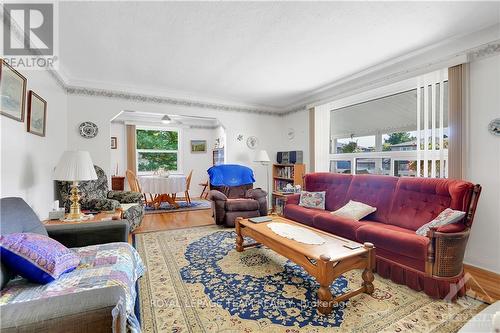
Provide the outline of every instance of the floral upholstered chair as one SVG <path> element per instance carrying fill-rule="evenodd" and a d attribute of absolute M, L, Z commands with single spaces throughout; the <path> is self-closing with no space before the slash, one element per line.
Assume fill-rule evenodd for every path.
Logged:
<path fill-rule="evenodd" d="M 132 231 L 141 224 L 144 213 L 144 207 L 142 195 L 143 194 L 129 191 L 109 191 L 107 177 L 103 170 L 99 167 L 94 165 L 98 180 L 85 181 L 79 182 L 79 187 L 81 199 L 80 202 L 82 210 L 100 211 L 111 211 L 122 206 L 121 204 L 136 204 L 125 210 L 123 216 L 129 223 L 130 231 Z M 71 182 L 59 181 L 58 186 L 59 194 L 67 213 L 68 211 L 71 204 L 70 199 Z"/>

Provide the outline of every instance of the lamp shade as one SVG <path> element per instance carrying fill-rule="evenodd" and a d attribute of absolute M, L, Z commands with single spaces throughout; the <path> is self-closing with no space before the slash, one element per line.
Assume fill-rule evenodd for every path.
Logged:
<path fill-rule="evenodd" d="M 89 152 L 85 151 L 65 151 L 61 157 L 59 162 L 56 167 L 54 175 L 54 180 L 67 181 L 82 181 L 93 180 L 97 179 L 97 175 L 95 171 L 93 163 L 90 156 Z"/>
<path fill-rule="evenodd" d="M 264 150 L 260 150 L 257 154 L 254 160 L 254 162 L 259 162 L 263 163 L 266 162 L 270 162 L 270 159 L 268 153 Z"/>

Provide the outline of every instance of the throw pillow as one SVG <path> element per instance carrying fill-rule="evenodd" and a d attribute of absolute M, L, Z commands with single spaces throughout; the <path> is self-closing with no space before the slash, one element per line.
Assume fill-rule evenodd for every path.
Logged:
<path fill-rule="evenodd" d="M 302 191 L 300 197 L 299 206 L 302 206 L 308 208 L 322 209 L 323 211 L 325 208 L 325 199 L 326 193 L 325 191 L 319 192 L 312 192 Z"/>
<path fill-rule="evenodd" d="M 451 209 L 452 208 L 447 208 L 439 214 L 436 218 L 429 222 L 423 225 L 415 231 L 417 235 L 426 236 L 431 227 L 439 227 L 458 222 L 462 220 L 465 215 L 465 212 Z"/>
<path fill-rule="evenodd" d="M 353 219 L 357 221 L 361 220 L 361 219 L 377 210 L 377 208 L 368 205 L 357 201 L 350 200 L 346 205 L 335 211 L 331 212 L 332 215 L 340 216 Z"/>
<path fill-rule="evenodd" d="M 45 284 L 55 280 L 61 275 L 74 269 L 80 264 L 80 258 L 74 252 L 55 240 L 43 235 L 31 233 L 16 233 L 0 236 L 0 254 L 2 258 L 2 262 L 13 271 L 23 277 L 35 283 Z"/>

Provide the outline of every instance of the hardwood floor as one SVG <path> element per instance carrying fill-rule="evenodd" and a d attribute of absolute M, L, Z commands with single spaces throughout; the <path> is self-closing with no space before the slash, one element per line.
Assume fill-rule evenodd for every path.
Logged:
<path fill-rule="evenodd" d="M 466 274 L 469 273 L 473 278 L 468 280 L 466 283 L 468 289 L 467 294 L 472 297 L 480 299 L 490 304 L 500 299 L 500 275 L 493 272 L 488 271 L 472 266 L 468 265 L 464 265 L 464 270 Z"/>
<path fill-rule="evenodd" d="M 167 230 L 185 228 L 196 226 L 208 225 L 215 224 L 212 214 L 212 209 L 207 209 L 205 210 L 199 210 L 175 212 L 152 214 L 146 214 L 143 219 L 141 226 L 134 231 L 134 234 L 155 231 Z"/>

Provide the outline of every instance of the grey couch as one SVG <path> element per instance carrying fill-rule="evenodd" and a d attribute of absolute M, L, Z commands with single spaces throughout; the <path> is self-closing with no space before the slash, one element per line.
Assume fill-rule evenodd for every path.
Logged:
<path fill-rule="evenodd" d="M 122 316 L 114 317 L 118 319 L 113 320 L 112 311 L 119 301 L 122 292 L 120 287 L 110 287 L 91 290 L 74 295 L 65 295 L 24 302 L 1 305 L 1 332 L 111 332 L 113 324 L 116 331 L 124 330 L 126 317 Z M 22 198 L 9 197 L 0 199 L 0 231 L 2 235 L 21 232 L 29 232 L 47 235 L 68 247 L 79 247 L 114 242 L 128 242 L 129 226 L 127 220 L 107 222 L 44 226 L 26 202 Z M 1 290 L 13 277 L 13 273 L 1 263 L 1 273 L 0 278 Z"/>

